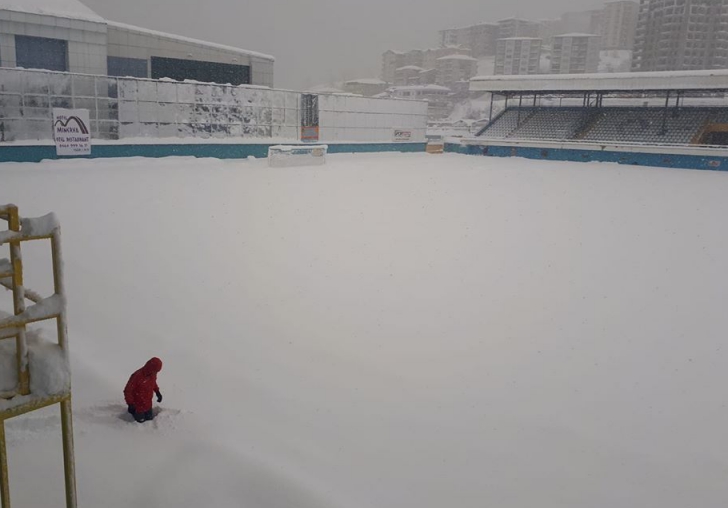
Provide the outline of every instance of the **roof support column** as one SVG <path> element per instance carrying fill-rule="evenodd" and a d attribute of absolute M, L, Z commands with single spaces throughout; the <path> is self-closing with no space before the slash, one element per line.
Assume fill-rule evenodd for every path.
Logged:
<path fill-rule="evenodd" d="M 665 105 L 663 113 L 663 120 L 662 124 L 661 135 L 665 135 L 667 132 L 667 120 L 669 109 L 669 104 L 671 95 L 671 91 L 667 91 Z"/>
<path fill-rule="evenodd" d="M 521 123 L 521 110 L 522 106 L 523 96 L 524 95 L 520 94 L 519 97 L 518 114 L 517 125 L 520 125 Z"/>

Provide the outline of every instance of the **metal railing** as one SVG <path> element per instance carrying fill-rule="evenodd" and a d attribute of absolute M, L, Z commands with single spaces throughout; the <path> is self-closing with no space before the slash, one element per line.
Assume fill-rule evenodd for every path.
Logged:
<path fill-rule="evenodd" d="M 301 120 L 301 93 L 248 85 L 237 86 L 167 80 L 110 77 L 12 68 L 0 68 L 0 142 L 52 141 L 52 108 L 85 109 L 89 111 L 91 137 L 97 140 L 121 140 L 178 138 L 223 139 L 227 138 L 272 139 L 299 139 Z M 321 124 L 333 141 L 340 138 L 351 141 L 390 141 L 392 129 L 408 128 L 420 133 L 423 140 L 427 119 L 427 107 L 425 102 L 347 96 L 322 95 L 320 105 Z"/>
<path fill-rule="evenodd" d="M 251 86 L 238 86 L 130 78 L 121 78 L 9 68 L 0 68 L 0 142 L 53 140 L 51 121 L 53 108 L 76 108 L 89 110 L 91 124 L 90 129 L 93 138 L 111 140 L 142 137 L 166 138 L 173 137 L 224 138 L 231 137 L 268 138 L 275 137 L 297 137 L 300 120 L 300 94 Z"/>

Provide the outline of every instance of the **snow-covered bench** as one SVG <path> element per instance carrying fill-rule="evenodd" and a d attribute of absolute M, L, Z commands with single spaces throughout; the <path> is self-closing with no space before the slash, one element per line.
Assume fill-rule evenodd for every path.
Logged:
<path fill-rule="evenodd" d="M 277 145 L 269 147 L 268 156 L 269 167 L 317 166 L 326 164 L 327 145 Z"/>

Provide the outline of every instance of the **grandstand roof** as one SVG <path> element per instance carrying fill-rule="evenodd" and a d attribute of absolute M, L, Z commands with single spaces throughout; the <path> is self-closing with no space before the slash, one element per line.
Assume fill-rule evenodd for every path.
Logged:
<path fill-rule="evenodd" d="M 596 92 L 641 92 L 674 91 L 728 91 L 728 70 L 704 70 L 696 71 L 643 72 L 627 73 L 543 75 L 539 76 L 513 76 L 509 75 L 491 76 L 479 76 L 471 79 L 470 90 L 476 92 L 490 92 L 504 94 L 546 94 Z"/>
<path fill-rule="evenodd" d="M 392 87 L 392 90 L 401 91 L 445 91 L 449 92 L 452 91 L 448 88 L 440 85 L 429 84 L 427 85 L 416 85 L 400 86 Z"/>

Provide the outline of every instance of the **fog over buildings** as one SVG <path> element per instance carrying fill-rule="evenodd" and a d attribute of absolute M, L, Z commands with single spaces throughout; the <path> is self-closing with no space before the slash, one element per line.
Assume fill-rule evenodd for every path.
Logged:
<path fill-rule="evenodd" d="M 448 2 L 425 0 L 313 0 L 306 2 L 275 0 L 241 2 L 230 0 L 154 0 L 84 0 L 88 6 L 106 18 L 270 54 L 276 56 L 276 86 L 300 89 L 327 82 L 379 76 L 381 65 L 381 53 L 392 48 L 402 49 L 436 47 L 438 30 L 454 26 L 462 26 L 480 21 L 494 21 L 510 17 L 524 17 L 530 19 L 548 19 L 576 8 L 573 3 L 566 0 L 537 1 L 533 0 L 489 1 L 475 0 L 456 0 Z M 597 8 L 604 3 L 600 0 L 579 2 L 578 10 Z"/>

